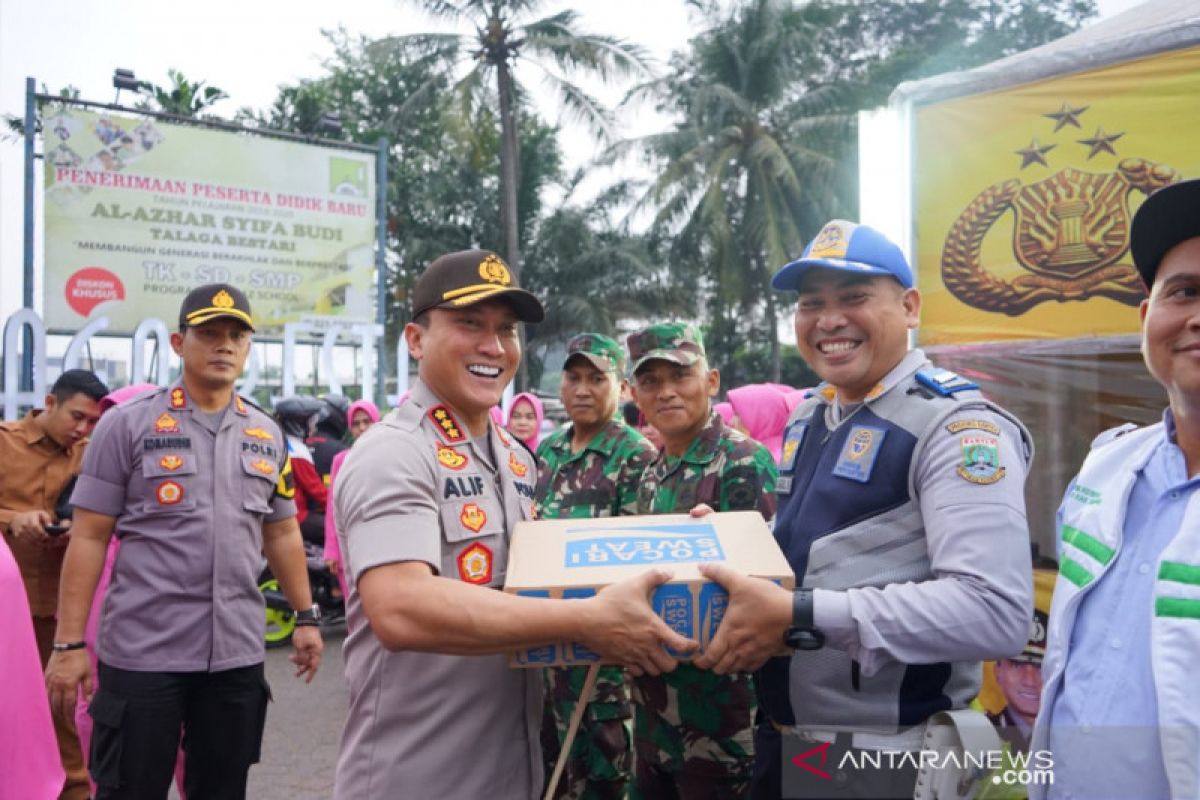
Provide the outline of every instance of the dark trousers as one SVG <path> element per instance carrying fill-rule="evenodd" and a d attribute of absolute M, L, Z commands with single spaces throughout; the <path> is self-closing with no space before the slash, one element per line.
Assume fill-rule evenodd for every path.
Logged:
<path fill-rule="evenodd" d="M 850 800 L 854 798 L 893 798 L 900 800 L 913 797 L 917 773 L 916 769 L 904 768 L 893 770 L 844 770 L 837 768 L 846 752 L 862 753 L 863 751 L 850 747 L 848 734 L 839 735 L 828 749 L 823 771 L 830 775 L 830 780 L 824 781 L 791 764 L 785 764 L 783 756 L 783 737 L 769 722 L 761 721 L 755 728 L 755 763 L 750 795 L 750 800 L 779 800 L 783 798 L 805 798 L 809 800 Z M 792 790 L 785 794 L 784 769 L 790 770 L 789 781 Z"/>
<path fill-rule="evenodd" d="M 244 800 L 249 767 L 258 761 L 270 690 L 265 681 L 262 664 L 219 672 L 135 672 L 99 664 L 100 687 L 89 708 L 94 724 L 90 753 L 90 770 L 97 787 L 96 800 L 164 800 L 171 782 L 181 737 L 185 757 L 184 786 L 188 800 Z"/>

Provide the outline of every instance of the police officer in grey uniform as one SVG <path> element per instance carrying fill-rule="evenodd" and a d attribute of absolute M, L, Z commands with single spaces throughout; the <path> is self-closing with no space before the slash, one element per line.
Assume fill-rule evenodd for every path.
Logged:
<path fill-rule="evenodd" d="M 974 383 L 932 366 L 920 350 L 907 350 L 907 334 L 919 321 L 920 298 L 901 250 L 868 226 L 838 220 L 828 223 L 799 259 L 779 270 L 772 286 L 800 293 L 795 322 L 800 353 L 825 382 L 794 411 L 785 433 L 777 491 L 781 499 L 773 533 L 798 577 L 794 593 L 721 567 L 704 571 L 730 589 L 731 603 L 717 636 L 697 664 L 723 672 L 755 669 L 761 721 L 756 730 L 756 765 L 751 797 L 911 797 L 917 770 L 843 769 L 850 751 L 918 751 L 928 718 L 939 710 L 964 709 L 980 688 L 982 660 L 1016 655 L 1024 647 L 1032 610 L 1032 579 L 1023 487 L 1033 445 L 1020 421 L 982 397 Z M 786 643 L 795 655 L 767 660 Z"/>
<path fill-rule="evenodd" d="M 183 731 L 186 795 L 198 798 L 244 798 L 248 768 L 258 760 L 269 690 L 264 678 L 263 601 L 256 584 L 265 557 L 297 614 L 293 661 L 309 681 L 319 667 L 322 649 L 295 512 L 284 440 L 272 417 L 233 391 L 248 355 L 253 328 L 249 301 L 236 287 L 216 283 L 192 290 L 184 299 L 172 347 L 182 360 L 182 376 L 175 384 L 114 407 L 99 422 L 72 498 L 75 509 L 72 540 L 65 558 L 55 652 L 47 669 L 47 683 L 55 712 L 71 718 L 79 685 L 91 699 L 89 711 L 94 721 L 90 767 L 99 798 L 165 798 Z M 121 542 L 99 627 L 99 689 L 92 695 L 92 678 L 82 639 L 95 588 L 113 532 Z"/>
<path fill-rule="evenodd" d="M 338 758 L 335 797 L 345 800 L 397 797 L 527 799 L 536 796 L 543 778 L 539 742 L 542 681 L 539 671 L 508 668 L 506 652 L 574 638 L 608 659 L 654 675 L 675 666 L 661 645 L 689 649 L 695 645 L 672 632 L 651 610 L 646 595 L 670 574 L 656 569 L 583 600 L 558 601 L 502 594 L 511 532 L 516 521 L 532 519 L 537 467 L 534 455 L 490 421 L 489 410 L 498 403 L 520 360 L 518 324 L 543 319 L 541 302 L 517 286 L 503 261 L 494 253 L 474 249 L 445 255 L 430 264 L 413 292 L 413 321 L 404 328 L 409 350 L 419 362 L 419 379 L 406 403 L 368 431 L 353 448 L 339 474 L 336 509 L 349 578 L 349 635 L 342 650 L 352 699 Z"/>

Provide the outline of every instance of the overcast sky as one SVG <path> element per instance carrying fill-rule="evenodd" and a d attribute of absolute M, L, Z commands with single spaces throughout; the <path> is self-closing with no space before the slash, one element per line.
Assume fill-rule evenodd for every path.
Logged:
<path fill-rule="evenodd" d="M 339 27 L 374 38 L 393 33 L 439 29 L 439 24 L 411 11 L 412 5 L 393 0 L 215 0 L 190 4 L 145 0 L 0 0 L 0 112 L 23 114 L 25 78 L 30 75 L 53 91 L 70 84 L 81 89 L 82 98 L 110 102 L 115 98 L 111 80 L 114 67 L 133 69 L 138 78 L 166 85 L 168 68 L 178 68 L 186 77 L 223 88 L 232 96 L 214 109 L 226 115 L 243 106 L 264 109 L 273 100 L 280 85 L 321 74 L 321 61 L 331 51 L 320 29 Z M 682 0 L 578 0 L 574 3 L 547 2 L 547 12 L 573 5 L 581 9 L 583 29 L 619 36 L 643 45 L 662 62 L 697 29 Z M 0 143 L 0 320 L 20 306 L 21 152 L 20 144 Z M 594 155 L 588 135 L 568 126 L 564 140 L 570 167 L 584 164 Z M 625 134 L 647 132 L 655 120 L 644 112 L 626 123 Z M 1099 0 L 1104 17 L 1137 4 L 1137 0 Z M 553 120 L 558 110 L 547 104 L 542 113 Z"/>

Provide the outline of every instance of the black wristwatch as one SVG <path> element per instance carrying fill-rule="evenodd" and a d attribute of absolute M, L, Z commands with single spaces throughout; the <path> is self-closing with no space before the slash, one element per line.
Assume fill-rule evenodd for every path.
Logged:
<path fill-rule="evenodd" d="M 817 650 L 825 645 L 825 635 L 814 626 L 814 612 L 813 589 L 800 588 L 793 591 L 793 613 L 792 626 L 785 632 L 784 641 L 786 646 L 795 650 Z"/>
<path fill-rule="evenodd" d="M 320 607 L 315 604 L 308 609 L 300 610 L 294 612 L 296 626 L 319 626 L 321 622 L 321 614 Z"/>

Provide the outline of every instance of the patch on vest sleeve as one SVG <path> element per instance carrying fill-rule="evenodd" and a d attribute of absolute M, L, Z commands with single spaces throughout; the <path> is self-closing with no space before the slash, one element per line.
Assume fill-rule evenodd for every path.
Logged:
<path fill-rule="evenodd" d="M 864 425 L 856 425 L 851 428 L 844 447 L 832 471 L 833 475 L 865 483 L 869 482 L 873 467 L 886 434 L 886 430 Z"/>
<path fill-rule="evenodd" d="M 946 429 L 949 433 L 956 434 L 960 433 L 965 430 L 981 430 L 996 436 L 1000 435 L 1001 431 L 999 426 L 993 422 L 985 420 L 973 419 L 955 421 L 947 425 Z"/>
<path fill-rule="evenodd" d="M 962 462 L 956 469 L 957 474 L 965 480 L 978 485 L 994 484 L 1004 477 L 1006 470 L 999 462 L 999 437 L 982 434 L 969 434 L 959 437 L 962 455 Z"/>

